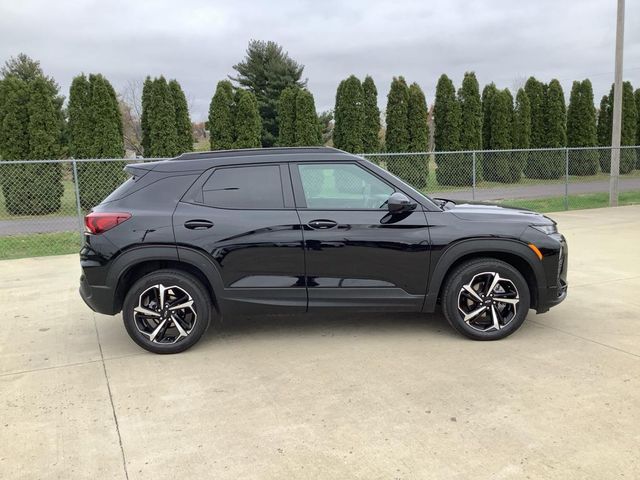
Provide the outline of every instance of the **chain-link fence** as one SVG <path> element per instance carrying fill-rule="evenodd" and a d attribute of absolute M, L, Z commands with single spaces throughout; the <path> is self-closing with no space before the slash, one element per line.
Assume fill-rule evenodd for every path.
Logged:
<path fill-rule="evenodd" d="M 612 149 L 608 148 L 557 149 L 411 153 L 388 153 L 366 154 L 362 156 L 394 173 L 427 195 L 459 201 L 481 201 L 527 208 L 544 212 L 607 206 L 609 202 L 610 165 Z M 78 252 L 81 243 L 84 215 L 120 184 L 125 178 L 123 168 L 126 163 L 138 163 L 143 159 L 85 160 L 0 161 L 0 259 L 27 257 Z M 620 147 L 620 204 L 640 203 L 640 147 Z"/>

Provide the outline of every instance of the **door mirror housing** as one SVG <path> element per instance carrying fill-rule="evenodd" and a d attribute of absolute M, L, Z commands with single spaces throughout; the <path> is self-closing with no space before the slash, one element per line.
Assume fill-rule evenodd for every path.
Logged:
<path fill-rule="evenodd" d="M 418 205 L 401 192 L 395 192 L 391 194 L 387 202 L 388 211 L 392 214 L 396 214 L 405 212 L 409 212 L 415 210 Z"/>

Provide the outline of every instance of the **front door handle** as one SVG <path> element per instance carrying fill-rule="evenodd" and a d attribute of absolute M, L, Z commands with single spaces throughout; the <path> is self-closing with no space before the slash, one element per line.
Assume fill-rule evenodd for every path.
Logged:
<path fill-rule="evenodd" d="M 213 222 L 206 220 L 199 219 L 195 220 L 190 220 L 184 223 L 185 228 L 195 230 L 202 230 L 210 228 L 214 226 Z"/>
<path fill-rule="evenodd" d="M 309 226 L 314 229 L 329 229 L 334 227 L 337 226 L 337 222 L 333 221 L 334 220 L 320 219 L 316 219 L 318 220 L 313 220 L 308 223 Z"/>

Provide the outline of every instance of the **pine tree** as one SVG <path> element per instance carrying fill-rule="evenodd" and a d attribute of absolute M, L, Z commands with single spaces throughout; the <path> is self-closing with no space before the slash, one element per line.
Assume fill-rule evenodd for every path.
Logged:
<path fill-rule="evenodd" d="M 546 147 L 545 118 L 545 95 L 547 87 L 545 84 L 539 81 L 534 77 L 529 77 L 525 84 L 524 89 L 529 99 L 531 111 L 531 135 L 530 148 L 535 149 Z M 535 179 L 539 161 L 544 161 L 545 152 L 538 151 L 536 152 L 530 152 L 527 159 L 527 163 L 525 167 L 525 175 Z"/>
<path fill-rule="evenodd" d="M 44 78 L 37 78 L 29 84 L 29 101 L 27 107 L 29 118 L 28 126 L 29 146 L 29 159 L 58 159 L 62 150 L 61 139 L 61 132 L 58 107 L 50 86 Z M 23 214 L 38 215 L 53 213 L 60 209 L 63 190 L 61 164 L 33 164 L 24 169 L 23 174 L 28 172 L 31 178 L 23 187 L 21 207 Z"/>
<path fill-rule="evenodd" d="M 0 113 L 2 121 L 0 125 L 0 157 L 4 160 L 25 160 L 29 158 L 29 117 L 27 109 L 29 98 L 29 88 L 26 82 L 19 78 L 7 78 L 0 82 L 1 95 L 3 99 L 3 107 Z M 12 200 L 16 197 L 7 191 L 8 188 L 12 193 L 11 187 L 21 182 L 3 182 L 8 211 L 12 214 L 18 206 L 12 206 Z M 7 181 L 20 166 L 16 166 L 16 169 L 7 169 L 7 175 L 2 179 Z"/>
<path fill-rule="evenodd" d="M 94 129 L 92 123 L 90 108 L 91 104 L 91 86 L 87 77 L 83 73 L 73 79 L 70 89 L 68 109 L 69 153 L 74 158 L 78 159 L 91 158 L 92 154 L 93 133 Z"/>
<path fill-rule="evenodd" d="M 345 151 L 352 153 L 362 153 L 364 148 L 363 141 L 364 108 L 363 101 L 363 91 L 361 83 L 359 79 L 352 74 L 344 82 L 339 89 L 339 94 L 336 98 L 335 117 L 336 126 L 339 130 L 339 135 L 334 137 L 334 146 Z"/>
<path fill-rule="evenodd" d="M 150 157 L 150 135 L 149 118 L 151 114 L 151 98 L 153 87 L 153 82 L 150 76 L 146 76 L 143 86 L 141 102 L 142 109 L 141 120 L 140 118 L 142 135 L 141 144 L 145 156 Z"/>
<path fill-rule="evenodd" d="M 517 149 L 526 149 L 530 148 L 531 136 L 531 119 L 530 102 L 525 90 L 521 88 L 517 91 L 513 119 L 512 148 Z M 511 153 L 511 176 L 510 180 L 513 182 L 519 182 L 528 158 L 527 152 L 518 152 Z"/>
<path fill-rule="evenodd" d="M 150 157 L 171 157 L 176 156 L 179 152 L 177 142 L 177 134 L 175 122 L 175 108 L 171 91 L 165 78 L 162 76 L 154 80 L 150 102 L 150 116 L 149 120 L 150 138 Z"/>
<path fill-rule="evenodd" d="M 409 89 L 403 76 L 401 76 L 393 78 L 387 98 L 385 144 L 387 152 L 392 152 L 400 153 L 408 151 L 410 143 L 408 120 Z M 408 182 L 412 179 L 410 164 L 405 157 L 397 156 L 395 157 L 389 157 L 387 161 L 387 166 L 390 172 Z"/>
<path fill-rule="evenodd" d="M 498 90 L 493 82 L 484 87 L 482 94 L 482 145 L 484 150 L 489 150 L 491 143 L 491 113 L 492 97 Z"/>
<path fill-rule="evenodd" d="M 210 104 L 208 121 L 210 133 L 210 144 L 212 150 L 224 150 L 233 148 L 234 140 L 233 109 L 233 87 L 230 81 L 226 80 L 221 80 L 217 85 L 215 93 Z"/>
<path fill-rule="evenodd" d="M 574 81 L 572 87 L 567 115 L 567 146 L 572 147 L 595 147 L 597 143 L 596 120 L 596 114 L 591 83 L 587 78 L 583 81 Z M 596 175 L 598 168 L 598 152 L 594 150 L 570 150 L 569 155 L 569 174 L 574 175 Z"/>
<path fill-rule="evenodd" d="M 247 90 L 239 89 L 235 109 L 235 121 L 234 119 L 235 131 L 234 148 L 259 148 L 261 145 L 261 137 L 262 125 L 258 110 L 258 104 L 255 95 Z"/>
<path fill-rule="evenodd" d="M 456 91 L 452 81 L 444 73 L 437 82 L 434 106 L 434 131 L 435 150 L 441 152 L 455 152 L 460 150 L 461 108 L 456 96 Z M 465 155 L 446 153 L 436 157 L 437 167 L 436 174 L 438 182 L 442 185 L 466 185 L 470 183 L 469 173 L 470 169 L 465 163 Z"/>
<path fill-rule="evenodd" d="M 482 103 L 479 89 L 479 85 L 474 72 L 466 72 L 463 79 L 462 85 L 458 92 L 461 114 L 460 149 L 465 151 L 476 150 L 481 150 L 483 147 L 483 114 Z M 473 171 L 474 165 L 473 158 L 473 154 L 465 153 L 460 164 L 460 172 L 459 174 L 461 183 L 468 185 L 473 185 Z M 476 181 L 479 181 L 481 176 L 481 155 L 476 154 Z"/>
<path fill-rule="evenodd" d="M 280 97 L 278 107 L 278 117 L 279 131 L 278 146 L 294 146 L 296 139 L 295 131 L 296 127 L 296 99 L 299 89 L 296 87 L 289 87 L 284 89 Z"/>
<path fill-rule="evenodd" d="M 306 86 L 306 80 L 301 80 L 304 66 L 291 59 L 281 46 L 271 41 L 266 41 L 251 40 L 247 49 L 245 59 L 232 67 L 238 72 L 237 77 L 231 77 L 240 86 L 254 93 L 256 97 L 262 122 L 262 147 L 272 147 L 278 138 L 277 112 L 278 102 L 281 94 L 284 89 L 291 86 L 296 86 L 302 88 Z"/>
<path fill-rule="evenodd" d="M 180 153 L 189 152 L 193 150 L 193 140 L 191 120 L 190 119 L 186 97 L 179 83 L 174 79 L 169 82 L 169 87 L 171 91 L 175 112 L 175 119 L 177 142 L 177 151 Z"/>
<path fill-rule="evenodd" d="M 409 88 L 408 93 L 407 120 L 407 128 L 409 136 L 408 152 L 427 152 L 429 140 L 428 115 L 428 111 L 425 96 L 422 90 L 418 84 L 414 82 Z M 429 159 L 427 154 L 423 155 L 413 155 L 408 157 L 406 162 L 406 181 L 416 188 L 423 188 L 427 186 L 428 172 L 428 163 Z"/>
<path fill-rule="evenodd" d="M 379 136 L 380 130 L 380 111 L 377 102 L 377 89 L 371 76 L 367 75 L 362 84 L 363 93 L 364 117 L 363 132 L 362 134 L 363 152 L 368 153 L 374 153 L 380 151 L 380 140 Z"/>
<path fill-rule="evenodd" d="M 513 108 L 512 97 L 508 89 L 497 91 L 490 96 L 491 104 L 489 108 L 491 116 L 489 120 L 491 123 L 491 136 L 489 146 L 491 150 L 498 150 L 511 149 L 513 146 L 512 140 L 513 136 Z M 484 175 L 487 180 L 508 183 L 512 181 L 511 162 L 511 156 L 510 152 L 486 152 L 484 156 L 484 165 L 483 167 Z"/>
<path fill-rule="evenodd" d="M 333 145 L 334 147 L 339 148 L 343 143 L 343 135 L 342 131 L 345 124 L 342 118 L 342 108 L 341 104 L 346 80 L 342 80 L 337 88 L 336 95 L 334 111 L 334 124 L 332 137 Z"/>
<path fill-rule="evenodd" d="M 321 141 L 320 127 L 315 107 L 314 98 L 310 91 L 303 89 L 299 89 L 296 96 L 295 124 L 295 146 L 310 146 L 319 145 Z"/>
<path fill-rule="evenodd" d="M 601 100 L 597 120 L 597 138 L 599 147 L 611 147 L 612 125 L 612 107 L 609 101 L 609 95 L 604 95 Z M 598 150 L 600 167 L 603 172 L 610 173 L 611 152 L 610 149 L 603 148 Z"/>

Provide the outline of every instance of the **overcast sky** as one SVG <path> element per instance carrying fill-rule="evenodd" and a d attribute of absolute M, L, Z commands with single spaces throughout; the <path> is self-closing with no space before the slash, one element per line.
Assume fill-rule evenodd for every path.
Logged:
<path fill-rule="evenodd" d="M 555 77 L 562 82 L 567 98 L 573 79 L 591 78 L 597 103 L 613 82 L 616 0 L 457 1 L 413 0 L 302 1 L 180 0 L 139 1 L 3 0 L 0 5 L 0 62 L 22 51 L 40 61 L 45 72 L 57 80 L 65 97 L 73 77 L 80 73 L 103 73 L 120 92 L 130 80 L 141 80 L 148 74 L 178 79 L 190 100 L 192 120 L 204 120 L 217 81 L 234 72 L 232 66 L 243 58 L 249 39 L 273 40 L 281 44 L 295 60 L 305 65 L 304 75 L 315 98 L 318 111 L 333 108 L 336 85 L 349 74 L 372 75 L 379 90 L 379 104 L 383 110 L 391 78 L 400 75 L 421 85 L 431 106 L 438 77 L 446 72 L 459 88 L 464 71 L 475 70 L 481 86 L 493 80 L 499 87 L 519 87 L 530 74 L 547 81 Z M 640 88 L 640 1 L 628 1 L 626 15 L 625 78 Z"/>

